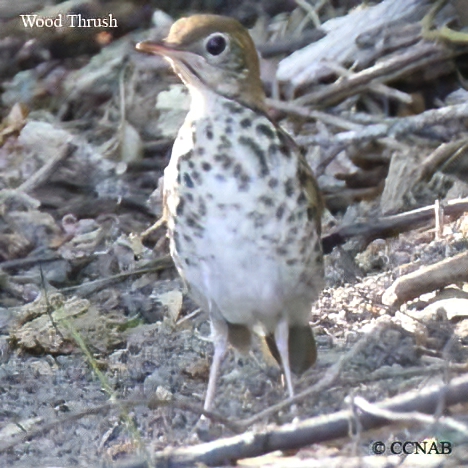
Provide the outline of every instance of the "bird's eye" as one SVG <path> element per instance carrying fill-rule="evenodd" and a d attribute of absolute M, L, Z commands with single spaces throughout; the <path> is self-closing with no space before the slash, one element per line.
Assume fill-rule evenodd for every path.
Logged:
<path fill-rule="evenodd" d="M 227 44 L 225 37 L 219 34 L 216 34 L 209 38 L 207 42 L 206 43 L 205 47 L 208 53 L 214 56 L 220 55 L 226 48 Z"/>

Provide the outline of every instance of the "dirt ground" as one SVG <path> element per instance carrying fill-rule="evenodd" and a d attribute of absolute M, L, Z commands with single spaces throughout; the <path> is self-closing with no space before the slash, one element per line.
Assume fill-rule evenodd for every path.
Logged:
<path fill-rule="evenodd" d="M 317 364 L 294 383 L 299 398 L 295 412 L 289 404 L 275 408 L 288 397 L 280 370 L 259 337 L 250 355 L 237 355 L 232 349 L 223 364 L 210 427 L 198 426 L 213 352 L 208 318 L 187 295 L 169 256 L 164 225 L 145 235 L 141 234 L 161 216 L 160 181 L 176 132 L 187 111 L 187 93 L 162 60 L 140 56 L 133 45 L 149 33 L 136 30 L 116 39 L 99 53 L 34 62 L 45 51 L 38 46 L 28 57 L 36 65 L 1 67 L 0 162 L 0 467 L 100 467 L 183 466 L 163 458 L 161 452 L 171 447 L 199 448 L 198 444 L 217 440 L 228 446 L 232 436 L 250 431 L 257 434 L 291 422 L 295 428 L 310 418 L 350 410 L 349 432 L 292 450 L 276 451 L 250 460 L 241 449 L 238 457 L 211 466 L 332 467 L 461 466 L 468 463 L 468 398 L 461 394 L 457 403 L 442 410 L 443 394 L 435 411 L 393 412 L 381 429 L 364 430 L 358 423 L 364 399 L 373 404 L 412 391 L 416 396 L 435 385 L 449 384 L 468 370 L 468 291 L 466 278 L 422 291 L 391 305 L 384 296 L 397 279 L 467 252 L 468 220 L 467 214 L 445 215 L 437 228 L 430 222 L 369 241 L 352 237 L 325 256 L 326 286 L 309 317 L 319 347 Z M 438 173 L 411 192 L 424 158 L 440 145 L 466 138 L 466 122 L 460 118 L 428 135 L 422 131 L 393 142 L 383 141 L 354 143 L 330 156 L 320 144 L 305 145 L 309 162 L 317 174 L 329 210 L 323 220 L 323 237 L 344 225 L 362 221 L 373 222 L 383 215 L 383 203 L 401 212 L 468 194 L 462 157 L 456 160 L 456 176 Z M 286 114 L 278 106 L 271 111 L 294 136 L 332 139 L 337 124 Z M 355 113 L 379 121 L 372 112 L 383 103 L 366 98 L 333 107 L 328 119 Z M 450 453 L 404 454 L 388 450 L 392 443 L 450 443 Z M 369 173 L 354 165 L 357 155 L 367 160 L 364 165 L 378 180 L 369 188 Z M 386 444 L 385 454 L 376 455 L 375 442 Z M 343 14 L 357 2 L 341 2 L 347 6 L 332 11 Z M 460 86 L 453 73 L 444 85 Z M 14 44 L 0 36 L 5 51 Z M 276 63 L 264 61 L 261 65 L 267 70 Z"/>
<path fill-rule="evenodd" d="M 185 446 L 199 441 L 194 427 L 200 415 L 192 409 L 202 407 L 212 350 L 207 319 L 201 312 L 185 320 L 197 307 L 186 297 L 176 321 L 167 314 L 167 307 L 154 302 L 158 319 L 149 325 L 142 320 L 126 329 L 129 319 L 119 307 L 106 312 L 101 296 L 89 296 L 85 316 L 96 310 L 83 321 L 73 323 L 96 360 L 97 369 L 102 373 L 101 380 L 81 349 L 71 340 L 55 352 L 28 352 L 12 340 L 12 335 L 20 340 L 26 326 L 43 317 L 50 323 L 49 315 L 41 315 L 18 329 L 10 324 L 10 336 L 2 334 L 1 394 L 2 446 L 0 466 L 109 466 L 128 455 L 141 453 L 141 444 L 150 452 L 161 450 L 169 446 Z M 332 280 L 313 309 L 311 318 L 319 348 L 318 364 L 295 383 L 298 393 L 320 380 L 329 368 L 366 334 L 372 335 L 364 349 L 347 363 L 336 382 L 323 393 L 310 395 L 298 404 L 300 419 L 332 413 L 350 406 L 350 396 L 360 395 L 371 402 L 443 382 L 448 374 L 454 376 L 463 371 L 468 352 L 465 339 L 459 339 L 446 349 L 458 326 L 436 311 L 424 321 L 424 331 L 411 329 L 402 313 L 392 314 L 377 301 L 403 264 L 434 262 L 465 248 L 464 242 L 430 241 L 434 234 L 424 231 L 380 243 L 376 252 L 365 251 L 367 266 L 382 263 L 378 273 L 369 272 L 353 285 L 335 285 Z M 264 353 L 259 339 L 253 356 L 236 356 L 232 351 L 224 363 L 216 399 L 216 413 L 235 421 L 244 420 L 281 401 L 286 395 L 278 366 Z M 369 456 L 372 441 L 447 439 L 453 437 L 437 427 L 415 425 L 411 427 L 391 427 L 379 435 L 363 433 L 355 440 L 350 439 L 312 446 L 301 456 L 319 460 L 325 456 Z M 150 296 L 182 290 L 177 278 L 150 280 Z M 280 424 L 292 421 L 294 416 L 287 408 L 252 425 L 257 430 L 271 423 Z M 466 455 L 466 445 L 460 444 L 451 458 L 444 461 L 443 466 L 457 466 Z M 224 425 L 214 423 L 205 437 L 214 438 L 233 435 Z M 112 294 L 122 295 L 135 288 L 133 278 L 120 282 Z M 339 275 L 333 263 L 341 264 L 337 254 L 327 258 L 327 277 Z M 52 326 L 38 330 L 49 335 L 45 339 L 52 343 L 60 340 Z M 176 408 L 171 405 L 171 398 L 192 404 L 193 408 Z M 431 466 L 441 466 L 440 455 L 424 461 Z M 148 402 L 155 396 L 168 404 L 157 407 Z M 118 405 L 108 406 L 109 394 L 110 389 Z M 466 420 L 465 410 L 461 406 L 456 414 L 462 420 Z M 77 296 L 62 297 L 66 304 L 74 301 Z M 25 431 L 33 431 L 34 436 L 25 439 Z M 5 444 L 17 440 L 7 450 Z M 421 302 L 413 307 L 420 310 Z M 5 323 L 1 330 L 9 330 Z M 457 229 L 454 222 L 449 228 Z"/>

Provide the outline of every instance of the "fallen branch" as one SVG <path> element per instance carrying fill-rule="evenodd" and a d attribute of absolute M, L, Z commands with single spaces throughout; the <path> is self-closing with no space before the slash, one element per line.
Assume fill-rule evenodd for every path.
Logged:
<path fill-rule="evenodd" d="M 78 295 L 83 298 L 99 291 L 110 285 L 123 280 L 129 277 L 160 271 L 168 268 L 173 267 L 173 263 L 172 258 L 168 255 L 155 259 L 148 267 L 130 271 L 120 273 L 106 278 L 102 278 L 75 286 L 68 287 L 60 289 L 60 292 L 64 294 L 73 293 Z"/>
<path fill-rule="evenodd" d="M 376 404 L 371 403 L 361 397 L 355 397 L 352 403 L 364 412 L 374 416 L 395 422 L 411 423 L 416 422 L 426 425 L 433 425 L 438 424 L 450 430 L 454 430 L 464 435 L 464 437 L 468 437 L 468 426 L 467 426 L 453 418 L 444 416 L 437 418 L 433 416 L 415 411 L 404 412 L 394 411 L 390 409 L 386 409 Z M 441 399 L 445 396 L 441 393 Z"/>
<path fill-rule="evenodd" d="M 24 268 L 32 266 L 39 264 L 51 262 L 63 259 L 58 253 L 51 253 L 37 256 L 32 256 L 24 258 L 9 260 L 0 263 L 0 270 L 11 270 L 19 268 Z"/>
<path fill-rule="evenodd" d="M 349 432 L 349 423 L 356 415 L 363 431 L 387 425 L 393 422 L 388 412 L 405 413 L 415 414 L 414 412 L 430 414 L 436 410 L 441 398 L 445 398 L 446 408 L 459 403 L 468 402 L 468 377 L 464 376 L 453 380 L 450 384 L 433 386 L 426 389 L 409 392 L 373 405 L 372 407 L 386 412 L 378 415 L 363 410 L 353 411 L 349 409 L 340 411 L 330 415 L 325 415 L 286 425 L 278 428 L 256 432 L 249 432 L 238 436 L 222 439 L 212 442 L 184 448 L 168 448 L 155 454 L 154 462 L 156 467 L 172 467 L 194 466 L 198 463 L 210 466 L 217 466 L 234 462 L 239 459 L 258 456 L 278 450 L 298 449 L 311 444 L 328 441 L 347 436 Z M 420 422 L 412 418 L 411 423 Z M 463 433 L 467 429 L 463 425 Z M 461 430 L 461 425 L 456 427 Z M 452 430 L 455 425 L 451 424 Z"/>
<path fill-rule="evenodd" d="M 396 56 L 393 56 L 353 75 L 344 78 L 317 91 L 308 94 L 296 99 L 293 103 L 300 106 L 307 105 L 326 107 L 337 104 L 350 96 L 369 90 L 382 92 L 380 87 L 383 82 L 389 82 L 407 75 L 417 70 L 428 66 L 440 61 L 450 59 L 453 54 L 450 50 L 439 44 L 428 42 L 421 42 L 406 51 Z M 392 96 L 401 98 L 403 92 L 401 95 L 395 92 Z"/>
<path fill-rule="evenodd" d="M 18 187 L 17 190 L 25 192 L 31 192 L 48 180 L 51 175 L 55 173 L 59 166 L 66 160 L 74 154 L 78 147 L 70 142 L 62 148 L 60 152 L 56 154 L 40 169 Z"/>
<path fill-rule="evenodd" d="M 238 432 L 238 428 L 229 421 L 228 419 L 217 413 L 211 412 L 205 412 L 201 406 L 192 404 L 181 399 L 175 399 L 163 400 L 154 397 L 145 399 L 112 400 L 97 406 L 89 407 L 81 411 L 58 418 L 50 422 L 44 424 L 34 429 L 26 431 L 14 436 L 0 444 L 0 454 L 28 440 L 45 435 L 52 430 L 63 425 L 68 424 L 89 416 L 107 413 L 112 409 L 123 410 L 131 409 L 141 405 L 154 410 L 161 407 L 168 407 L 190 412 L 199 416 L 203 414 L 213 422 L 223 424 L 234 432 Z"/>
<path fill-rule="evenodd" d="M 282 60 L 279 64 L 277 74 L 278 81 L 290 82 L 294 89 L 317 81 L 328 74 L 327 63 L 332 62 L 344 65 L 352 63 L 362 67 L 363 64 L 368 63 L 368 56 L 375 57 L 375 43 L 379 44 L 381 49 L 386 42 L 380 35 L 373 40 L 374 47 L 361 47 L 362 37 L 371 35 L 375 36 L 376 31 L 388 31 L 389 28 L 394 27 L 422 18 L 427 11 L 429 2 L 425 0 L 391 0 L 382 2 L 372 7 L 353 10 L 344 16 L 331 19 L 323 23 L 321 27 L 327 34 L 324 38 L 296 52 Z"/>
<path fill-rule="evenodd" d="M 341 245 L 351 238 L 356 237 L 362 237 L 363 241 L 366 245 L 374 240 L 378 238 L 385 238 L 394 236 L 406 231 L 425 225 L 434 225 L 434 215 L 435 205 L 432 205 L 396 215 L 380 218 L 372 221 L 352 224 L 344 225 L 339 228 L 334 232 L 322 237 L 322 244 L 324 253 L 330 253 L 334 247 Z M 459 215 L 468 211 L 468 198 L 463 199 L 452 200 L 443 205 L 442 208 L 445 215 Z"/>
<path fill-rule="evenodd" d="M 468 252 L 464 252 L 451 258 L 446 259 L 435 264 L 421 268 L 411 273 L 398 278 L 391 287 L 386 290 L 382 297 L 382 303 L 389 306 L 397 307 L 407 301 L 415 298 L 425 293 L 440 289 L 454 283 L 468 281 Z"/>
<path fill-rule="evenodd" d="M 386 137 L 396 138 L 402 135 L 417 133 L 432 126 L 446 123 L 455 120 L 460 120 L 468 117 L 468 104 L 464 103 L 462 104 L 452 105 L 437 109 L 432 109 L 417 115 L 399 118 L 393 118 L 385 119 L 380 123 L 369 125 L 361 130 L 353 130 L 339 133 L 334 136 L 328 136 L 325 138 L 321 136 L 296 136 L 296 142 L 300 145 L 306 145 L 317 144 L 326 147 L 332 145 L 340 145 L 344 147 L 352 143 L 364 142 Z"/>

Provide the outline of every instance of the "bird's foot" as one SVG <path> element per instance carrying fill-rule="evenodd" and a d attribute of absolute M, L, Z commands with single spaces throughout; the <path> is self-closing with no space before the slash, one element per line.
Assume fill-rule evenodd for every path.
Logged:
<path fill-rule="evenodd" d="M 221 436 L 221 430 L 220 425 L 214 423 L 208 418 L 202 415 L 197 422 L 192 431 L 191 441 L 196 442 L 209 442 L 215 440 Z"/>

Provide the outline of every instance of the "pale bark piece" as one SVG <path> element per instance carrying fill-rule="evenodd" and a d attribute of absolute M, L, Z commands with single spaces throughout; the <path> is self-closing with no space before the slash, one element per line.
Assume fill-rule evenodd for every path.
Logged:
<path fill-rule="evenodd" d="M 409 20 L 421 19 L 427 10 L 429 2 L 425 0 L 386 0 L 372 7 L 354 10 L 346 16 L 332 19 L 323 24 L 322 29 L 328 33 L 324 38 L 294 53 L 280 62 L 277 74 L 278 81 L 290 82 L 294 88 L 316 80 L 322 76 L 330 74 L 330 70 L 327 66 L 326 62 L 334 62 L 342 64 L 353 63 L 367 51 L 359 47 L 357 40 L 358 36 L 376 30 L 381 27 Z"/>
<path fill-rule="evenodd" d="M 423 294 L 439 289 L 454 283 L 468 281 L 468 252 L 464 252 L 454 257 L 449 258 L 437 263 L 420 269 L 407 275 L 401 277 L 396 280 L 391 287 L 386 290 L 382 297 L 382 303 L 389 306 L 398 306 L 409 300 L 416 298 Z"/>

